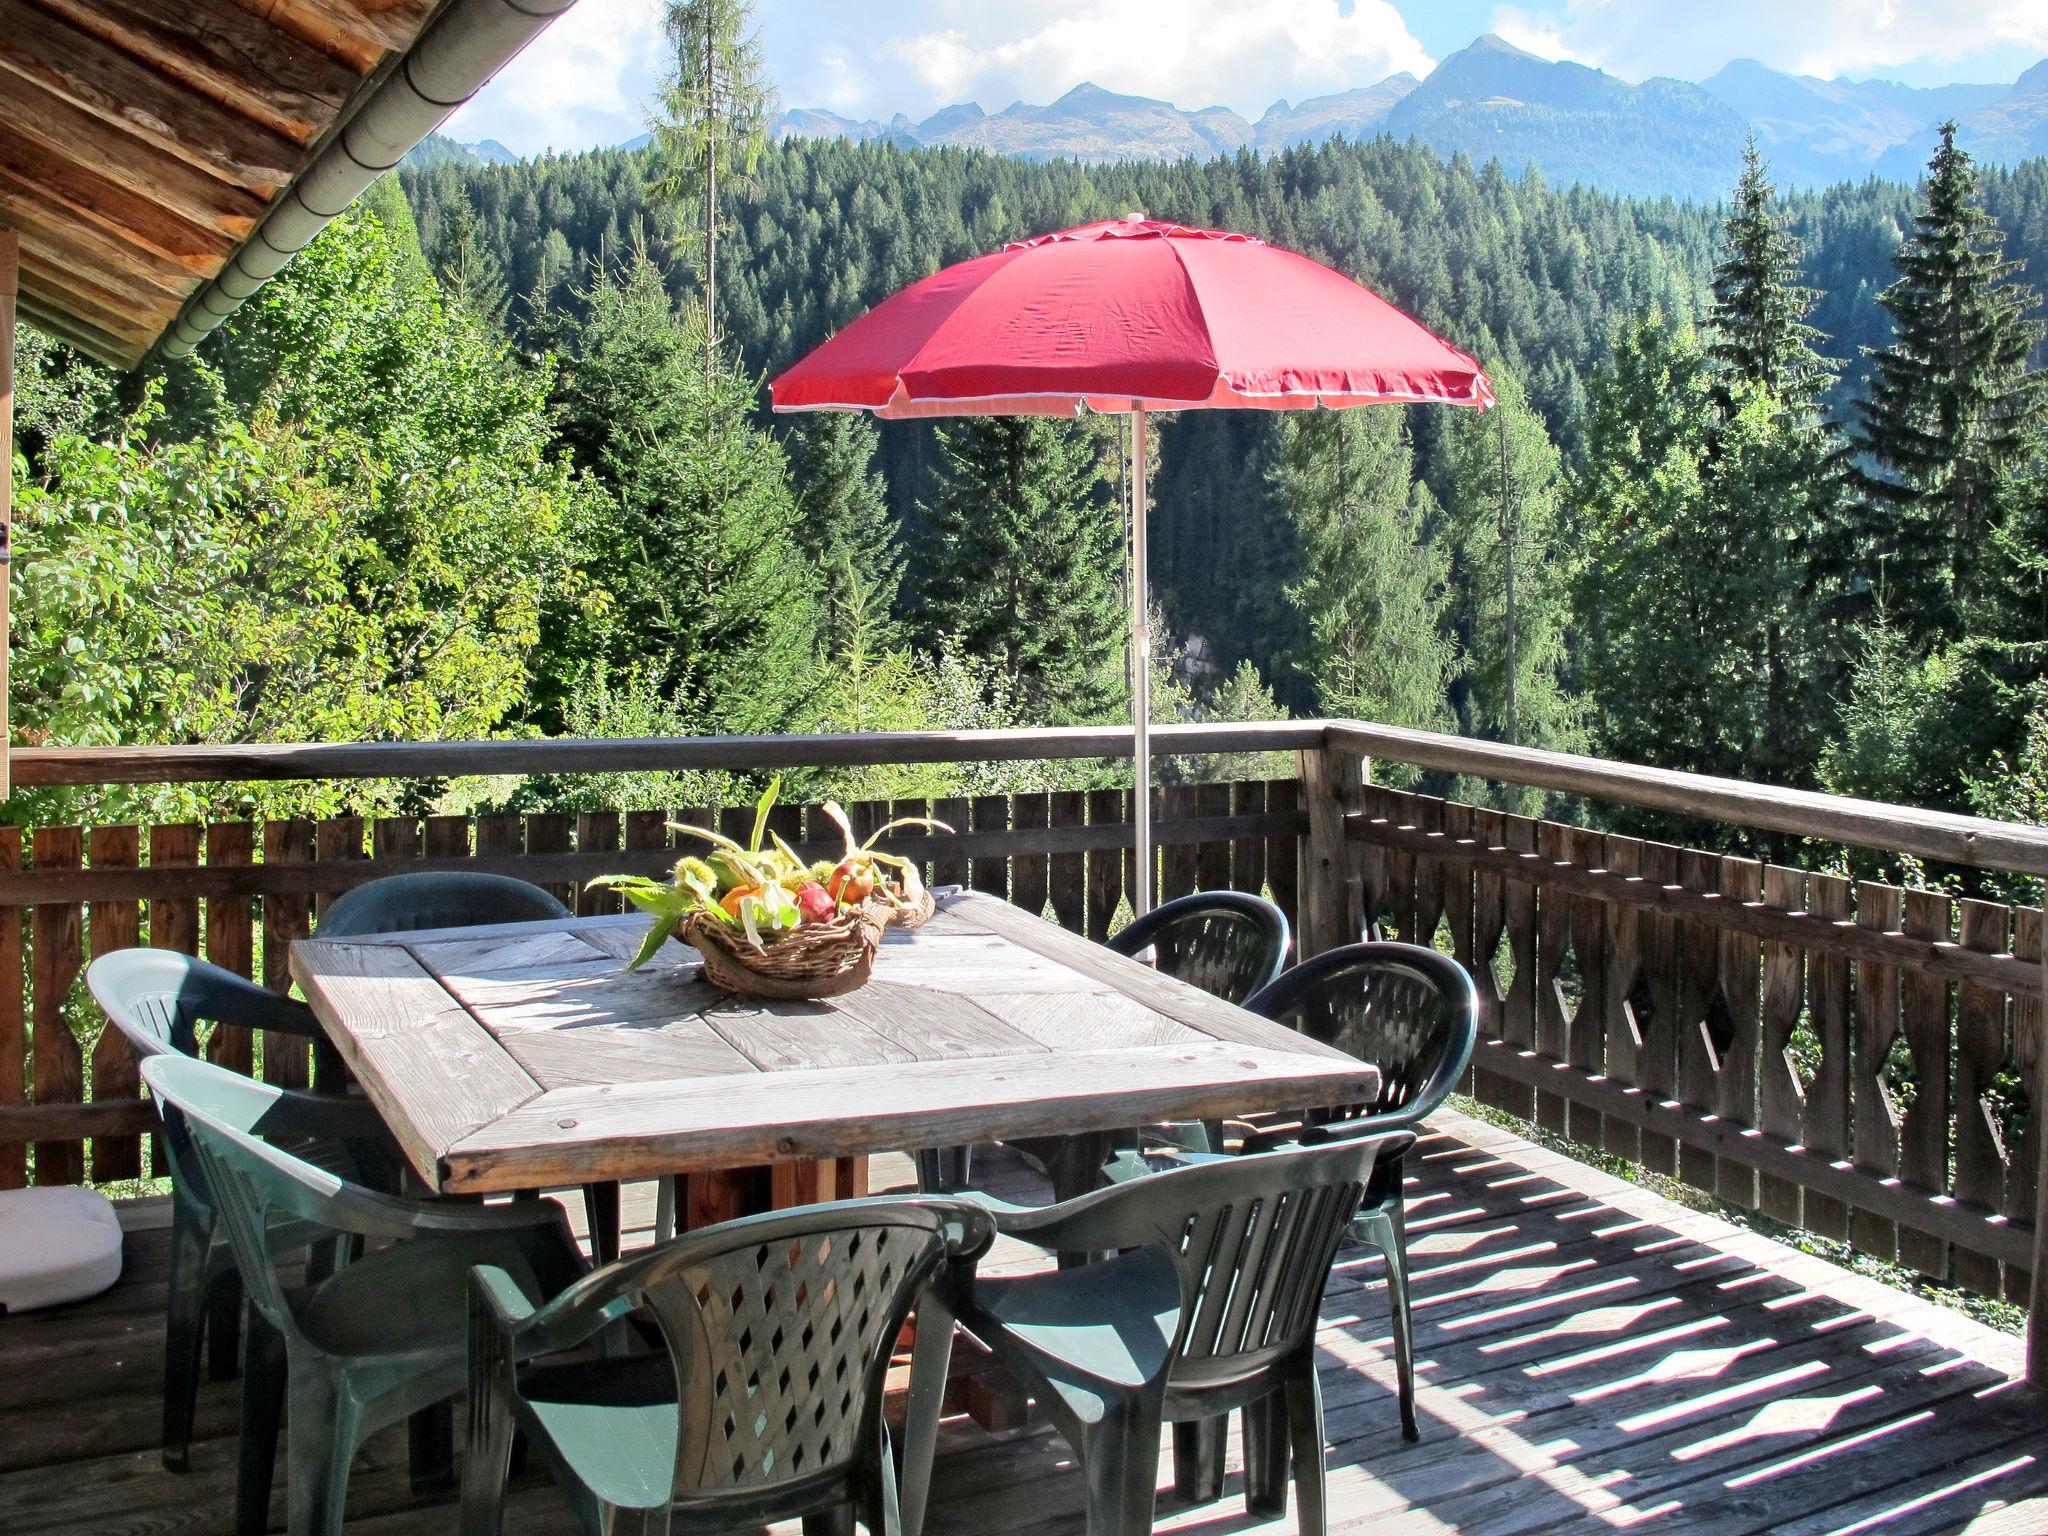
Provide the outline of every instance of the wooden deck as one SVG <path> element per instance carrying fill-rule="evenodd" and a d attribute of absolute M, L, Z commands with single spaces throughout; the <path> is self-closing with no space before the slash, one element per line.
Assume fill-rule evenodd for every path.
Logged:
<path fill-rule="evenodd" d="M 1374 1256 L 1347 1250 L 1325 1301 L 1323 1337 L 1333 1532 L 1571 1533 L 1634 1528 L 1685 1533 L 1970 1531 L 1971 1536 L 2039 1536 L 2048 1530 L 2048 1399 L 2017 1384 L 2019 1341 L 1614 1180 L 1477 1122 L 1446 1114 L 1425 1147 L 1410 1194 L 1424 1440 L 1404 1446 L 1396 1425 L 1384 1297 Z M 155 1454 L 165 1253 L 159 1206 L 130 1207 L 129 1273 L 110 1295 L 62 1312 L 0 1319 L 0 1531 L 12 1536 L 192 1536 L 229 1530 L 236 1389 L 232 1382 L 204 1389 L 190 1475 L 165 1474 Z M 949 1427 L 929 1528 L 937 1536 L 1064 1536 L 1082 1531 L 1079 1484 L 1056 1437 L 1040 1426 L 993 1437 L 964 1422 Z M 367 1448 L 351 1485 L 351 1531 L 368 1536 L 422 1536 L 453 1530 L 452 1504 L 420 1505 L 408 1492 L 401 1435 L 386 1435 Z M 1160 1529 L 1215 1534 L 1294 1528 L 1247 1521 L 1234 1474 L 1223 1503 L 1185 1509 L 1163 1494 Z M 537 1475 L 517 1490 L 506 1529 L 521 1536 L 570 1531 L 566 1505 Z"/>

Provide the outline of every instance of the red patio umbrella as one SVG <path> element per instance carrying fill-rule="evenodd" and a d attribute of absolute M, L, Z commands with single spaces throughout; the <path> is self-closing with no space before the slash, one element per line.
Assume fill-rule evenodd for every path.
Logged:
<path fill-rule="evenodd" d="M 1133 417 L 1132 590 L 1137 863 L 1136 911 L 1151 905 L 1149 694 L 1150 640 L 1146 584 L 1146 418 L 1149 411 L 1218 408 L 1279 410 L 1424 402 L 1489 406 L 1494 395 L 1478 364 L 1359 284 L 1318 262 L 1239 233 L 1199 230 L 1133 215 L 1020 242 L 938 272 L 883 301 L 779 376 L 770 386 L 774 411 L 865 410 L 888 419 L 953 415 L 1127 413 Z"/>

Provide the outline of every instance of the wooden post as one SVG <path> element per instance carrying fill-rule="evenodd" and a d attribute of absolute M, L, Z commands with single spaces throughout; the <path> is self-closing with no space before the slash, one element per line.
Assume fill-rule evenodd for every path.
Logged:
<path fill-rule="evenodd" d="M 2048 1390 L 2048 1009 L 2043 1009 L 2036 1048 L 2032 1111 L 2033 1128 L 2031 1139 L 2036 1162 L 2033 1257 L 2031 1279 L 2027 1363 L 2027 1380 L 2034 1386 Z"/>
<path fill-rule="evenodd" d="M 10 795 L 8 698 L 9 688 L 8 658 L 10 629 L 11 545 L 12 513 L 14 350 L 18 285 L 18 238 L 12 231 L 0 229 L 0 800 Z"/>
<path fill-rule="evenodd" d="M 1347 841 L 1346 815 L 1360 807 L 1371 767 L 1364 755 L 1344 749 L 1304 749 L 1297 754 L 1304 805 L 1310 824 L 1300 852 L 1298 958 L 1302 959 L 1359 939 L 1360 935 L 1350 924 L 1352 903 L 1350 885 L 1354 862 Z"/>

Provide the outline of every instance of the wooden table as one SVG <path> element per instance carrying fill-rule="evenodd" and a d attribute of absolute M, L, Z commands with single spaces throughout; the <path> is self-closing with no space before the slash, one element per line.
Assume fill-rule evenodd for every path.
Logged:
<path fill-rule="evenodd" d="M 701 980 L 695 951 L 677 942 L 641 973 L 623 973 L 647 920 L 634 915 L 293 943 L 290 970 L 318 1017 L 428 1186 L 453 1194 L 584 1184 L 921 1147 L 1114 1130 L 1138 1124 L 1353 1102 L 1374 1097 L 1376 1068 L 1175 981 L 989 896 L 965 893 L 917 932 L 889 931 L 868 986 L 824 1003 L 763 1003 L 735 998 Z"/>

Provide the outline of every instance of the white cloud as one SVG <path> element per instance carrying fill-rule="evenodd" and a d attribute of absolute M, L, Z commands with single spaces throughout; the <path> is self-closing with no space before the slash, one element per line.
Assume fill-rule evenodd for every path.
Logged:
<path fill-rule="evenodd" d="M 1277 96 L 1291 99 L 1368 84 L 1401 70 L 1425 74 L 1432 63 L 1390 0 L 1143 0 L 1052 0 L 1026 7 L 994 0 L 957 0 L 942 7 L 950 24 L 891 38 L 882 50 L 906 66 L 922 87 L 928 108 L 976 97 L 994 111 L 1019 98 L 1043 104 L 1086 79 L 1115 91 L 1165 98 L 1189 108 L 1222 103 L 1254 118 Z"/>
<path fill-rule="evenodd" d="M 662 0 L 582 0 L 556 21 L 447 123 L 442 131 L 467 142 L 495 138 L 522 155 L 549 149 L 578 149 L 621 142 L 643 131 L 648 102 L 663 65 Z"/>
<path fill-rule="evenodd" d="M 2041 0 L 1738 0 L 1564 0 L 1555 15 L 1536 17 L 1521 7 L 1503 7 L 1494 15 L 1494 28 L 1510 41 L 1548 57 L 1574 57 L 1633 80 L 1661 74 L 1697 80 L 1735 57 L 1751 57 L 1778 69 L 1827 77 L 1860 74 L 1912 64 L 1949 64 L 1980 57 L 1996 47 L 2048 52 L 2048 4 Z"/>

